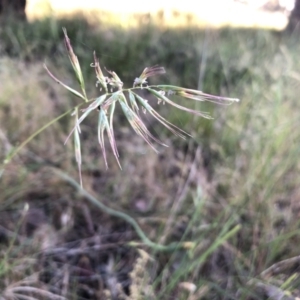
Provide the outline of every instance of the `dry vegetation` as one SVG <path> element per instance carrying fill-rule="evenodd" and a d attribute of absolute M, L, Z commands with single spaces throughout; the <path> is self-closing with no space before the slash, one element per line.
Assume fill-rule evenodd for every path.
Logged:
<path fill-rule="evenodd" d="M 137 29 L 126 30 L 114 25 L 89 26 L 84 19 L 72 20 L 46 20 L 20 26 L 13 23 L 1 28 L 0 85 L 0 155 L 2 160 L 0 186 L 0 299 L 272 299 L 294 299 L 300 297 L 299 282 L 300 261 L 299 234 L 300 196 L 299 181 L 299 120 L 300 64 L 298 58 L 299 48 L 296 37 L 263 31 L 227 30 L 201 32 L 198 28 L 170 29 L 145 22 Z M 108 171 L 97 140 L 97 113 L 90 115 L 82 125 L 82 172 L 85 194 L 53 170 L 60 170 L 77 180 L 78 173 L 71 142 L 64 146 L 64 141 L 74 125 L 70 112 L 55 122 L 57 117 L 79 103 L 77 99 L 50 78 L 43 67 L 44 61 L 57 77 L 73 88 L 78 88 L 64 48 L 62 27 L 66 27 L 76 53 L 80 60 L 88 94 L 95 97 L 99 91 L 95 86 L 95 72 L 90 66 L 95 49 L 102 65 L 117 72 L 129 87 L 145 67 L 160 64 L 166 68 L 168 75 L 150 79 L 151 84 L 171 84 L 192 88 L 200 87 L 205 92 L 240 98 L 241 103 L 229 107 L 198 103 L 189 107 L 210 112 L 215 120 L 202 119 L 166 106 L 153 106 L 168 120 L 192 134 L 193 138 L 181 140 L 146 116 L 147 127 L 169 145 L 157 154 L 139 137 L 135 135 L 121 111 L 116 111 L 114 130 L 123 170 L 121 172 L 107 144 Z M 111 208 L 132 217 L 151 241 L 164 245 L 174 245 L 168 249 L 158 249 L 144 242 L 130 222 L 102 211 L 90 201 L 91 197 Z M 41 132 L 24 145 L 24 141 L 37 131 Z M 189 105 L 190 101 L 177 99 L 183 105 Z M 52 120 L 54 124 L 41 131 Z"/>

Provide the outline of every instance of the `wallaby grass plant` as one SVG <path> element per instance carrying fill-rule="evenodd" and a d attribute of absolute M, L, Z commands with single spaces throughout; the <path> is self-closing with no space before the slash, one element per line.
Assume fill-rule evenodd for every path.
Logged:
<path fill-rule="evenodd" d="M 136 92 L 139 90 L 144 90 L 155 96 L 159 103 L 166 103 L 184 111 L 209 119 L 212 117 L 207 113 L 199 111 L 182 106 L 169 99 L 171 95 L 177 95 L 185 98 L 203 102 L 207 101 L 223 105 L 228 105 L 240 101 L 237 99 L 211 95 L 199 91 L 171 85 L 163 85 L 147 86 L 147 78 L 165 73 L 165 68 L 157 66 L 145 68 L 141 75 L 134 80 L 132 88 L 124 89 L 122 81 L 114 71 L 107 71 L 110 76 L 104 76 L 98 59 L 94 51 L 94 62 L 91 66 L 95 68 L 97 81 L 96 86 L 100 85 L 100 91 L 104 90 L 104 94 L 95 99 L 89 100 L 86 93 L 84 79 L 78 59 L 74 52 L 67 34 L 66 29 L 64 29 L 65 43 L 68 54 L 78 82 L 81 88 L 81 93 L 66 85 L 58 79 L 45 67 L 52 78 L 67 89 L 73 94 L 87 103 L 91 102 L 87 108 L 82 110 L 83 114 L 79 117 L 78 106 L 74 108 L 75 121 L 75 125 L 69 136 L 74 133 L 75 156 L 78 166 L 80 177 L 80 182 L 82 186 L 81 170 L 82 156 L 81 158 L 80 125 L 87 116 L 93 111 L 98 109 L 98 141 L 101 147 L 106 166 L 108 167 L 107 163 L 104 139 L 104 133 L 106 130 L 112 151 L 120 168 L 119 156 L 114 135 L 113 122 L 116 103 L 120 105 L 124 114 L 134 131 L 143 138 L 152 149 L 156 151 L 153 141 L 163 146 L 168 146 L 160 141 L 148 130 L 141 117 L 139 111 L 141 107 L 144 114 L 148 113 L 151 115 L 175 135 L 184 138 L 190 134 L 163 118 L 149 103 L 147 99 L 145 99 Z M 124 96 L 127 92 L 128 97 Z"/>

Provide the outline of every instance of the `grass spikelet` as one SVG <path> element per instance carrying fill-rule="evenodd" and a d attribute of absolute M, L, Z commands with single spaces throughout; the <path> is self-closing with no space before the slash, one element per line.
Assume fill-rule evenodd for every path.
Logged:
<path fill-rule="evenodd" d="M 232 98 L 213 95 L 204 93 L 201 91 L 190 89 L 169 85 L 159 85 L 156 87 L 164 91 L 169 95 L 178 95 L 180 96 L 198 101 L 206 101 L 221 105 L 230 105 L 235 102 L 239 102 L 240 100 L 236 98 Z"/>
<path fill-rule="evenodd" d="M 145 124 L 143 122 L 125 102 L 120 102 L 120 104 L 125 115 L 131 126 L 137 134 L 141 136 L 155 152 L 158 152 L 151 141 L 151 139 L 160 144 L 167 147 L 167 145 L 163 143 L 153 136 L 147 128 Z"/>
<path fill-rule="evenodd" d="M 69 38 L 67 34 L 67 32 L 65 28 L 63 28 L 64 38 L 65 45 L 72 65 L 76 75 L 76 77 L 83 93 L 85 97 L 85 99 L 87 99 L 86 95 L 85 86 L 84 80 L 79 62 L 77 57 L 74 52 Z"/>
<path fill-rule="evenodd" d="M 100 69 L 100 64 L 98 58 L 97 59 L 96 54 L 94 50 L 94 64 L 90 65 L 95 68 L 96 75 L 97 81 L 98 79 L 97 83 L 99 83 L 102 87 L 106 93 L 108 92 L 106 78 L 103 74 L 101 68 Z"/>
<path fill-rule="evenodd" d="M 110 107 L 109 110 L 109 126 L 111 130 L 112 136 L 112 140 L 114 143 L 114 147 L 118 163 L 119 163 L 120 169 L 121 167 L 121 166 L 118 160 L 119 156 L 118 150 L 117 149 L 114 135 L 113 122 L 113 117 L 114 115 L 116 102 L 113 102 Z"/>
<path fill-rule="evenodd" d="M 152 106 L 148 104 L 147 100 L 144 99 L 140 96 L 134 93 L 134 95 L 138 100 L 140 103 L 146 110 L 148 112 L 156 119 L 168 129 L 175 135 L 184 139 L 185 139 L 185 135 L 190 136 L 188 133 L 168 121 L 164 118 L 152 108 Z"/>
<path fill-rule="evenodd" d="M 104 140 L 104 131 L 106 130 L 113 153 L 115 157 L 120 168 L 121 168 L 121 166 L 118 157 L 118 153 L 114 137 L 113 130 L 110 124 L 106 115 L 106 111 L 104 109 L 100 108 L 99 112 L 98 131 L 98 139 L 103 155 L 105 162 L 106 168 L 108 168 Z"/>
<path fill-rule="evenodd" d="M 139 110 L 139 108 L 135 99 L 136 96 L 137 98 L 137 94 L 136 94 L 129 90 L 128 92 L 129 98 L 130 103 L 132 108 L 134 112 L 138 114 Z"/>
<path fill-rule="evenodd" d="M 187 108 L 176 103 L 172 101 L 164 95 L 164 92 L 162 93 L 149 87 L 147 87 L 147 90 L 155 96 L 160 100 L 169 104 L 177 108 L 199 116 L 203 117 L 207 119 L 212 119 L 212 118 L 208 113 L 195 110 Z"/>
<path fill-rule="evenodd" d="M 105 121 L 105 117 L 106 117 L 105 113 L 101 108 L 99 112 L 98 125 L 98 141 L 100 145 L 103 155 L 103 156 L 105 163 L 107 169 L 108 167 L 107 163 L 106 152 L 104 142 L 104 131 L 106 127 Z"/>
<path fill-rule="evenodd" d="M 110 86 L 111 85 L 112 88 L 118 88 L 116 89 L 121 90 L 123 86 L 123 83 L 116 73 L 113 71 L 111 71 L 107 70 L 107 71 L 112 77 L 109 78 L 108 76 L 107 81 Z"/>
<path fill-rule="evenodd" d="M 138 86 L 138 85 L 142 86 L 142 85 L 147 83 L 146 79 L 150 77 L 158 75 L 165 74 L 166 72 L 164 68 L 156 65 L 156 66 L 151 67 L 147 67 L 145 68 L 140 76 L 134 80 L 133 87 Z"/>

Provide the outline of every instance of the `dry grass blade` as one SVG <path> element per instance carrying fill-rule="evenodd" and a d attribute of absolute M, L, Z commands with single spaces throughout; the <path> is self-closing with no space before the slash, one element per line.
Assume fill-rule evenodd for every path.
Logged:
<path fill-rule="evenodd" d="M 296 300 L 296 298 L 287 294 L 285 291 L 271 284 L 268 284 L 260 281 L 256 279 L 251 279 L 247 284 L 247 286 L 251 287 L 254 291 L 258 298 L 259 299 L 280 300 Z M 240 290 L 236 293 L 240 300 L 240 296 L 242 295 L 242 291 Z"/>
<path fill-rule="evenodd" d="M 300 256 L 296 256 L 276 263 L 274 264 L 270 267 L 262 272 L 261 275 L 262 278 L 266 278 L 286 272 L 290 272 L 292 270 L 298 268 L 296 267 L 300 265 Z"/>

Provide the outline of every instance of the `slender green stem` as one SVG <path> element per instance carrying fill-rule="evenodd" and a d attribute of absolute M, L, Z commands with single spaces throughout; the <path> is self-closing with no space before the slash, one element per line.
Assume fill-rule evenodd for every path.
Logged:
<path fill-rule="evenodd" d="M 98 200 L 92 195 L 84 189 L 72 178 L 64 172 L 60 170 L 55 168 L 51 168 L 57 176 L 69 183 L 79 191 L 81 195 L 82 195 L 92 204 L 104 212 L 112 216 L 122 219 L 131 225 L 135 230 L 137 234 L 141 239 L 143 244 L 151 248 L 156 251 L 173 251 L 179 248 L 187 248 L 187 245 L 189 245 L 192 243 L 172 243 L 168 245 L 163 245 L 152 242 L 145 234 L 136 221 L 130 216 L 125 213 L 118 211 L 108 207 L 102 203 Z M 132 246 L 137 246 L 141 243 L 130 242 L 129 245 Z"/>

